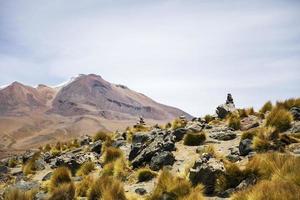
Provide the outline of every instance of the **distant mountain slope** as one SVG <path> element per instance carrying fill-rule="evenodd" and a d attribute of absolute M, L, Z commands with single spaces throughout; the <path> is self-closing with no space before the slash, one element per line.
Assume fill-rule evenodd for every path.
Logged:
<path fill-rule="evenodd" d="M 0 89 L 0 138 L 0 151 L 4 150 L 8 152 L 13 149 L 17 150 L 21 148 L 26 149 L 50 142 L 67 139 L 85 134 L 92 134 L 99 129 L 112 131 L 123 129 L 127 126 L 135 124 L 140 116 L 144 117 L 146 122 L 150 124 L 163 124 L 179 116 L 184 115 L 189 119 L 193 117 L 185 112 L 179 109 L 161 104 L 142 94 L 129 89 L 126 86 L 113 84 L 106 81 L 101 77 L 93 74 L 81 75 L 57 87 L 51 87 L 44 85 L 39 85 L 36 87 L 27 86 L 17 82 L 11 84 Z"/>
<path fill-rule="evenodd" d="M 49 112 L 57 113 L 65 116 L 69 116 L 87 114 L 100 115 L 105 118 L 121 119 L 136 118 L 141 115 L 146 118 L 150 118 L 156 120 L 164 120 L 169 119 L 169 120 L 181 115 L 186 115 L 190 117 L 188 114 L 178 109 L 162 105 L 149 98 L 144 95 L 131 90 L 124 86 L 112 84 L 106 81 L 99 76 L 91 74 L 92 75 L 81 75 L 72 82 L 60 90 L 53 101 L 53 107 Z"/>

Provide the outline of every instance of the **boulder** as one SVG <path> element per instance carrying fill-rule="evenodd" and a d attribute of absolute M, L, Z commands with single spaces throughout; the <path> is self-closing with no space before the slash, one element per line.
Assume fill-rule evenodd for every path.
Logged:
<path fill-rule="evenodd" d="M 156 155 L 152 157 L 150 164 L 150 169 L 157 171 L 163 168 L 163 166 L 171 165 L 171 166 L 173 165 L 175 161 L 175 157 L 174 156 L 171 152 L 167 151 L 162 152 L 156 153 Z"/>
<path fill-rule="evenodd" d="M 100 139 L 99 141 L 97 141 L 90 145 L 90 147 L 91 151 L 96 153 L 101 154 L 102 147 L 102 143 Z"/>
<path fill-rule="evenodd" d="M 220 161 L 210 155 L 205 153 L 206 154 L 203 154 L 201 158 L 194 163 L 194 165 L 190 170 L 189 175 L 189 179 L 193 185 L 196 185 L 200 183 L 204 185 L 205 187 L 205 193 L 208 194 L 213 194 L 215 190 L 215 186 L 217 178 L 221 175 L 225 175 L 225 168 L 223 162 Z"/>
<path fill-rule="evenodd" d="M 89 145 L 92 141 L 92 140 L 91 136 L 85 135 L 83 136 L 81 136 L 79 140 L 80 146 L 87 145 Z"/>
<path fill-rule="evenodd" d="M 0 165 L 0 175 L 8 173 L 9 170 L 8 167 L 4 166 L 5 165 Z"/>
<path fill-rule="evenodd" d="M 42 179 L 42 181 L 45 181 L 50 180 L 51 176 L 52 176 L 52 172 L 49 172 L 45 175 L 44 176 Z"/>
<path fill-rule="evenodd" d="M 34 156 L 35 152 L 28 150 L 23 154 L 20 156 L 22 157 L 20 157 L 23 163 L 27 162 L 29 160 Z"/>
<path fill-rule="evenodd" d="M 252 140 L 250 139 L 243 139 L 245 140 L 241 140 L 239 144 L 239 153 L 241 156 L 245 156 L 249 154 L 249 153 L 253 151 L 252 146 Z"/>
<path fill-rule="evenodd" d="M 222 130 L 212 131 L 210 136 L 209 137 L 219 140 L 221 140 L 225 141 L 235 139 L 237 135 L 236 134 L 236 133 L 228 129 L 226 129 Z"/>
<path fill-rule="evenodd" d="M 234 104 L 221 104 L 223 105 L 219 105 L 216 109 L 216 113 L 219 118 L 224 119 L 228 114 L 233 112 L 236 111 L 235 106 L 234 108 Z"/>
<path fill-rule="evenodd" d="M 37 182 L 39 181 L 28 182 L 30 181 L 24 181 L 22 180 L 18 182 L 12 187 L 14 187 L 21 190 L 26 191 L 34 189 L 37 189 L 38 191 L 40 184 Z"/>
<path fill-rule="evenodd" d="M 156 129 L 150 133 L 146 133 L 147 137 L 141 136 L 141 134 L 139 134 L 138 138 L 147 138 L 147 140 L 145 139 L 138 139 L 136 138 L 131 146 L 131 150 L 129 154 L 129 160 L 133 162 L 132 163 L 133 168 L 135 168 L 143 166 L 150 163 L 152 157 L 156 155 L 156 153 L 161 152 L 169 152 L 175 150 L 175 144 L 174 135 L 173 135 L 169 132 Z"/>
<path fill-rule="evenodd" d="M 135 193 L 139 194 L 140 195 L 144 195 L 148 192 L 143 188 L 137 188 L 136 190 L 135 188 Z"/>
<path fill-rule="evenodd" d="M 172 135 L 176 136 L 175 137 L 175 141 L 179 141 L 183 139 L 184 135 L 187 133 L 187 129 L 183 128 L 179 128 L 175 129 L 172 133 Z"/>
<path fill-rule="evenodd" d="M 300 107 L 292 107 L 290 110 L 291 114 L 292 113 L 294 120 L 298 120 L 299 122 L 300 118 Z"/>
<path fill-rule="evenodd" d="M 132 138 L 132 142 L 133 144 L 138 143 L 144 143 L 148 141 L 149 140 L 150 140 L 151 135 L 147 134 L 149 133 L 145 133 L 137 132 L 139 133 L 135 133 Z"/>

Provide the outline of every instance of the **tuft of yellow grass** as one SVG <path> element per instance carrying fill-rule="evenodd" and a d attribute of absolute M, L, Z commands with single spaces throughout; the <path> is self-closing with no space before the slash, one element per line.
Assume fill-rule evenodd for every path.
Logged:
<path fill-rule="evenodd" d="M 87 175 L 95 169 L 95 165 L 92 161 L 88 161 L 84 163 L 80 166 L 80 167 L 76 174 L 78 176 L 82 176 Z"/>
<path fill-rule="evenodd" d="M 274 127 L 278 132 L 283 132 L 287 130 L 291 127 L 291 123 L 293 119 L 291 113 L 286 110 L 282 108 L 277 107 L 273 109 L 272 110 L 267 116 L 266 119 L 266 126 Z"/>
<path fill-rule="evenodd" d="M 191 146 L 197 146 L 201 144 L 206 140 L 206 136 L 205 132 L 202 132 L 198 133 L 187 133 L 184 137 L 184 145 Z"/>

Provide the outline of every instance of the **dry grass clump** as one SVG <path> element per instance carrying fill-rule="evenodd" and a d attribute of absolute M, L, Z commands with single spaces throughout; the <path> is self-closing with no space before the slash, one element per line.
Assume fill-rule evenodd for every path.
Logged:
<path fill-rule="evenodd" d="M 88 200 L 97 200 L 101 199 L 106 200 L 126 200 L 126 198 L 122 183 L 116 179 L 110 176 L 103 176 L 99 178 L 93 183 L 91 188 L 88 194 Z"/>
<path fill-rule="evenodd" d="M 47 200 L 73 200 L 75 196 L 75 187 L 73 183 L 71 182 L 69 183 L 63 183 L 61 184 L 51 192 L 51 195 L 49 199 Z"/>
<path fill-rule="evenodd" d="M 76 185 L 76 196 L 79 197 L 87 197 L 88 193 L 88 191 L 90 187 L 94 180 L 93 179 L 91 176 L 86 176 L 82 181 L 77 184 Z"/>
<path fill-rule="evenodd" d="M 23 165 L 22 170 L 25 175 L 33 174 L 37 169 L 36 162 L 38 158 L 39 160 L 40 153 L 38 152 L 39 153 L 35 153 L 31 159 L 30 159 Z"/>
<path fill-rule="evenodd" d="M 240 182 L 246 178 L 246 177 L 250 174 L 246 171 L 241 170 L 237 164 L 229 162 L 225 162 L 224 164 L 226 170 L 225 175 L 218 177 L 216 184 L 216 191 L 221 192 L 226 190 L 230 188 L 234 188 L 239 185 Z"/>
<path fill-rule="evenodd" d="M 175 129 L 173 130 L 180 128 L 182 128 L 186 126 L 187 122 L 186 120 L 178 119 L 179 118 L 175 119 L 172 123 L 172 129 Z"/>
<path fill-rule="evenodd" d="M 241 136 L 241 140 L 248 139 L 253 139 L 254 137 L 255 135 L 256 137 L 256 129 L 254 130 L 250 130 L 243 132 Z"/>
<path fill-rule="evenodd" d="M 300 98 L 291 98 L 284 101 L 278 102 L 276 102 L 276 107 L 281 108 L 288 110 L 289 110 L 293 107 L 300 107 Z"/>
<path fill-rule="evenodd" d="M 280 199 L 295 200 L 300 198 L 300 172 L 299 168 L 300 162 L 300 158 L 287 154 L 273 153 L 257 154 L 246 166 L 244 171 L 248 173 L 255 174 L 261 181 L 257 184 L 243 191 L 238 192 L 232 196 L 232 199 L 237 200 L 251 200 Z"/>
<path fill-rule="evenodd" d="M 207 145 L 209 146 L 204 146 L 202 150 L 198 152 L 197 153 L 201 155 L 204 153 L 206 153 L 212 155 L 214 157 L 220 157 L 220 154 L 219 156 L 215 149 L 213 145 Z"/>
<path fill-rule="evenodd" d="M 283 132 L 287 130 L 291 127 L 291 123 L 293 119 L 291 113 L 286 110 L 282 108 L 277 107 L 273 109 L 272 110 L 267 116 L 266 119 L 266 126 L 270 126 L 275 127 L 278 132 Z"/>
<path fill-rule="evenodd" d="M 235 130 L 239 130 L 241 128 L 241 124 L 240 117 L 237 115 L 233 114 L 229 116 L 228 122 L 228 126 L 233 129 Z"/>
<path fill-rule="evenodd" d="M 287 200 L 296 200 L 300 199 L 300 187 L 296 185 L 289 182 L 283 181 L 272 181 L 264 180 L 252 187 L 243 191 L 239 192 L 235 194 L 230 198 L 233 200 L 278 200 L 282 199 Z"/>
<path fill-rule="evenodd" d="M 195 196 L 199 197 L 201 200 L 202 196 L 202 189 L 200 189 L 200 185 L 197 189 L 193 189 L 190 182 L 186 179 L 181 177 L 177 177 L 173 175 L 169 170 L 163 169 L 158 179 L 156 186 L 152 192 L 147 198 L 147 200 L 154 200 L 161 199 L 162 195 L 166 193 L 171 196 L 175 199 L 181 200 L 186 199 L 190 199 Z"/>
<path fill-rule="evenodd" d="M 248 111 L 245 109 L 238 109 L 239 117 L 241 118 L 245 118 L 249 116 Z"/>
<path fill-rule="evenodd" d="M 16 158 L 10 158 L 8 162 L 8 167 L 12 168 L 17 166 L 18 162 Z"/>
<path fill-rule="evenodd" d="M 37 192 L 32 190 L 27 191 L 23 191 L 19 189 L 15 188 L 12 188 L 10 189 L 4 193 L 4 200 L 30 200 L 34 199 L 34 197 Z"/>
<path fill-rule="evenodd" d="M 137 174 L 138 183 L 139 182 L 143 182 L 152 180 L 153 178 L 157 176 L 156 172 L 155 172 L 148 168 L 141 168 L 136 172 Z"/>
<path fill-rule="evenodd" d="M 66 167 L 60 167 L 55 170 L 54 170 L 52 175 L 50 181 L 49 187 L 50 191 L 53 191 L 58 187 L 63 184 L 67 184 L 72 182 L 71 178 L 71 174 L 70 170 Z"/>
<path fill-rule="evenodd" d="M 206 134 L 203 132 L 199 132 L 201 133 L 187 133 L 184 137 L 184 145 L 191 146 L 197 146 L 203 143 L 206 139 Z"/>
<path fill-rule="evenodd" d="M 106 164 L 110 162 L 112 162 L 116 160 L 121 157 L 123 157 L 123 153 L 120 149 L 113 147 L 108 147 L 105 149 L 104 158 L 104 163 Z"/>
<path fill-rule="evenodd" d="M 269 102 L 266 102 L 263 106 L 259 111 L 259 112 L 264 114 L 265 113 L 268 111 L 271 111 L 273 107 L 272 103 L 270 102 L 272 101 L 267 101 Z"/>
<path fill-rule="evenodd" d="M 120 180 L 125 180 L 126 176 L 127 177 L 129 169 L 125 160 L 123 157 L 121 157 L 116 160 L 112 162 L 106 163 L 103 169 L 100 173 L 103 176 L 112 176 L 119 179 Z"/>
<path fill-rule="evenodd" d="M 76 176 L 82 176 L 87 175 L 95 169 L 95 165 L 92 161 L 88 161 L 84 163 L 80 166 L 80 167 L 76 174 L 78 175 Z"/>
<path fill-rule="evenodd" d="M 111 138 L 111 136 L 106 132 L 102 131 L 98 131 L 94 136 L 93 139 L 94 143 L 96 141 L 103 140 L 101 141 L 106 141 L 108 137 Z"/>
<path fill-rule="evenodd" d="M 207 123 L 211 122 L 214 118 L 214 117 L 208 114 L 204 116 L 204 119 L 206 123 Z"/>
<path fill-rule="evenodd" d="M 278 138 L 278 132 L 276 132 L 274 128 L 268 127 L 263 127 L 256 129 L 255 134 L 255 135 L 253 138 L 253 148 L 256 150 L 261 152 L 266 151 L 277 148 L 275 143 Z"/>

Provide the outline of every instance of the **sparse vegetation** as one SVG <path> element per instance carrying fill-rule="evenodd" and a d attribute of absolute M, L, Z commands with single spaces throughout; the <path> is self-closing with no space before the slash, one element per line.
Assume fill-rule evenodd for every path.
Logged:
<path fill-rule="evenodd" d="M 52 191 L 51 196 L 49 199 L 50 200 L 73 200 L 75 196 L 75 188 L 74 184 L 70 182 L 71 183 L 63 183 L 61 184 Z"/>
<path fill-rule="evenodd" d="M 35 194 L 36 194 L 36 191 L 31 190 L 27 191 L 26 192 L 16 188 L 13 188 L 9 189 L 9 190 L 5 192 L 4 196 L 4 200 L 31 200 L 33 199 Z"/>
<path fill-rule="evenodd" d="M 269 101 L 265 103 L 259 111 L 259 112 L 264 114 L 265 113 L 268 111 L 271 111 L 273 107 L 272 103 L 270 102 L 272 101 Z"/>
<path fill-rule="evenodd" d="M 89 188 L 90 188 L 91 184 L 93 184 L 93 180 L 94 181 L 92 177 L 90 176 L 86 176 L 81 182 L 76 185 L 76 196 L 79 197 L 87 197 Z"/>
<path fill-rule="evenodd" d="M 200 185 L 196 190 L 193 190 L 190 182 L 184 178 L 175 176 L 169 171 L 165 169 L 163 169 L 163 170 L 159 176 L 158 179 L 156 186 L 153 191 L 147 199 L 148 200 L 154 200 L 161 199 L 162 195 L 162 194 L 167 193 L 175 199 L 181 200 L 186 199 L 191 199 L 191 197 L 196 196 L 196 191 L 197 193 L 197 197 L 202 198 L 202 190 Z"/>
<path fill-rule="evenodd" d="M 248 117 L 248 115 L 249 115 L 247 110 L 245 109 L 238 109 L 239 117 L 242 118 Z"/>
<path fill-rule="evenodd" d="M 76 174 L 78 175 L 76 176 L 82 176 L 87 175 L 95 169 L 95 165 L 92 161 L 88 161 L 84 163 L 80 166 L 80 167 Z"/>
<path fill-rule="evenodd" d="M 175 119 L 172 123 L 172 129 L 175 129 L 182 128 L 186 126 L 187 122 L 186 120 L 179 119 Z"/>
<path fill-rule="evenodd" d="M 94 143 L 96 141 L 103 140 L 101 141 L 106 141 L 108 137 L 110 137 L 108 133 L 103 131 L 99 131 L 94 135 L 93 139 Z"/>
<path fill-rule="evenodd" d="M 270 126 L 275 127 L 278 132 L 283 132 L 289 129 L 291 126 L 292 118 L 293 120 L 291 113 L 290 113 L 284 109 L 276 107 L 267 115 L 266 120 L 266 126 Z"/>
<path fill-rule="evenodd" d="M 201 155 L 204 153 L 210 154 L 214 157 L 219 157 L 219 155 L 217 155 L 216 151 L 214 147 L 215 146 L 209 145 L 208 146 L 204 146 L 202 150 L 199 152 L 197 153 Z"/>
<path fill-rule="evenodd" d="M 253 138 L 253 148 L 256 150 L 261 152 L 276 148 L 276 144 L 275 143 L 278 138 L 278 134 L 275 130 L 274 128 L 268 127 L 263 127 L 256 129 L 255 134 L 255 135 Z"/>
<path fill-rule="evenodd" d="M 253 139 L 254 136 L 256 136 L 256 130 L 250 130 L 243 132 L 241 136 L 241 138 L 242 140 L 247 139 Z"/>
<path fill-rule="evenodd" d="M 211 121 L 215 118 L 210 115 L 208 114 L 204 116 L 204 120 L 206 121 L 206 123 L 212 122 Z"/>
<path fill-rule="evenodd" d="M 206 134 L 203 132 L 199 132 L 201 133 L 187 133 L 184 138 L 184 145 L 191 146 L 197 146 L 201 144 L 205 141 L 206 137 Z"/>
<path fill-rule="evenodd" d="M 12 158 L 10 159 L 9 159 L 8 163 L 8 167 L 11 167 L 12 168 L 17 166 L 18 162 L 16 158 Z"/>
<path fill-rule="evenodd" d="M 35 153 L 31 159 L 30 159 L 24 164 L 22 169 L 24 174 L 27 175 L 34 173 L 37 169 L 37 165 L 36 161 L 37 161 L 40 155 L 39 151 L 38 153 Z"/>
<path fill-rule="evenodd" d="M 114 161 L 123 156 L 123 152 L 119 149 L 114 147 L 110 147 L 106 148 L 104 156 L 104 163 L 108 163 Z"/>
<path fill-rule="evenodd" d="M 88 195 L 88 200 L 96 200 L 100 199 L 109 200 L 126 200 L 126 198 L 122 183 L 114 178 L 110 176 L 103 176 L 99 178 L 93 183 Z"/>
<path fill-rule="evenodd" d="M 124 180 L 126 178 L 127 174 L 127 168 L 128 170 L 127 164 L 123 157 L 121 157 L 113 161 L 106 164 L 105 165 L 103 169 L 100 173 L 102 175 L 108 176 L 112 176 L 119 179 L 120 180 Z"/>
<path fill-rule="evenodd" d="M 235 130 L 239 130 L 241 126 L 240 117 L 237 115 L 234 114 L 230 115 L 228 122 L 228 126 L 231 128 Z"/>
<path fill-rule="evenodd" d="M 148 181 L 152 179 L 157 176 L 156 172 L 153 171 L 148 168 L 143 168 L 139 169 L 137 172 L 136 171 L 137 175 L 138 182 L 143 182 Z"/>
<path fill-rule="evenodd" d="M 50 180 L 50 184 L 49 187 L 50 191 L 53 191 L 58 187 L 63 184 L 67 184 L 72 182 L 71 178 L 71 174 L 70 170 L 66 167 L 60 167 L 55 170 L 54 171 L 52 175 Z"/>
<path fill-rule="evenodd" d="M 276 102 L 276 107 L 286 109 L 284 110 L 289 110 L 293 107 L 300 107 L 300 98 L 292 98 L 288 99 L 284 101 L 280 101 Z"/>

